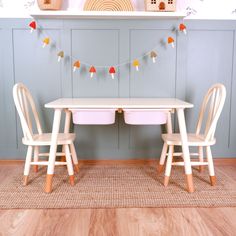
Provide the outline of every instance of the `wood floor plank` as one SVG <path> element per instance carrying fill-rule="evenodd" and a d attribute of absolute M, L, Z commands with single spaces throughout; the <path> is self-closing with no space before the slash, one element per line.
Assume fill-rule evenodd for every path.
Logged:
<path fill-rule="evenodd" d="M 167 236 L 171 235 L 192 236 L 206 235 L 213 236 L 232 236 L 236 235 L 236 208 L 119 208 L 117 209 L 68 209 L 14 210 L 0 210 L 0 236 L 39 236 L 56 235 L 71 236 L 75 235 L 84 236 L 111 236 L 115 235 L 120 236 L 153 236 L 160 235 Z M 0 167 L 0 181 L 4 181 L 14 168 L 23 168 L 20 166 L 6 165 Z M 230 177 L 236 179 L 236 166 L 225 166 L 220 168 Z"/>
<path fill-rule="evenodd" d="M 118 227 L 119 235 L 161 235 L 166 236 L 173 235 L 173 231 L 175 235 L 189 235 L 193 236 L 206 235 L 215 235 L 211 228 L 208 227 L 204 222 L 201 216 L 196 209 L 192 208 L 163 208 L 165 209 L 157 208 L 145 208 L 143 209 L 116 209 L 120 213 L 117 214 L 118 222 Z M 128 219 L 130 223 L 125 224 Z"/>
<path fill-rule="evenodd" d="M 115 236 L 117 235 L 116 218 L 116 209 L 93 209 L 91 213 L 90 223 L 89 230 L 89 234 L 87 235 L 96 236 L 107 236 L 107 235 L 111 236 Z"/>
<path fill-rule="evenodd" d="M 231 236 L 236 235 L 236 223 L 235 225 L 236 219 L 236 208 L 204 208 L 202 209 L 198 209 L 198 211 L 201 216 L 202 220 L 214 234 L 216 236 L 223 236 L 221 235 L 227 236 Z"/>
<path fill-rule="evenodd" d="M 164 222 L 164 210 L 160 208 L 159 209 L 151 208 L 140 208 L 142 209 L 136 208 L 130 208 L 128 209 L 124 208 L 122 209 L 117 209 L 117 225 L 118 233 L 117 235 L 150 235 L 160 235 L 159 232 L 162 231 L 162 233 L 165 227 Z"/>
<path fill-rule="evenodd" d="M 2 211 L 1 209 L 0 218 L 0 235 L 8 236 L 23 235 L 34 235 L 34 233 L 37 229 L 38 224 L 40 216 L 42 212 L 42 210 L 38 210 L 36 213 L 35 210 L 6 210 Z"/>
<path fill-rule="evenodd" d="M 90 219 L 90 210 L 83 209 L 79 210 L 65 209 L 58 209 L 56 210 L 44 210 L 39 222 L 37 233 L 33 235 L 41 236 L 39 235 L 88 235 L 88 231 Z"/>
<path fill-rule="evenodd" d="M 53 235 L 89 235 L 90 218 L 91 210 L 89 209 L 81 209 L 77 210 L 69 209 L 47 209 L 43 210 L 0 210 L 0 235 L 14 236 L 29 235 L 39 236 L 44 235 L 44 236 Z"/>
<path fill-rule="evenodd" d="M 236 232 L 235 222 L 236 212 L 236 208 L 201 208 L 197 209 L 191 208 L 142 208 L 138 209 L 128 208 L 124 209 L 97 209 L 53 210 L 0 210 L 0 235 L 9 236 L 33 235 L 37 236 L 42 235 L 79 235 L 84 236 L 88 235 L 95 236 L 111 236 L 116 235 L 121 236 L 125 235 L 138 236 L 138 235 L 147 236 L 161 235 L 166 236 L 173 235 L 194 236 L 204 235 L 215 236 L 221 235 L 228 236 L 233 236 Z"/>

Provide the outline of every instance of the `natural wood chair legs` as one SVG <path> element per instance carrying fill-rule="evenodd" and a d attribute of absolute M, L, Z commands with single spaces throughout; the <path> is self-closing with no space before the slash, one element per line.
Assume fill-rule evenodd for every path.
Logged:
<path fill-rule="evenodd" d="M 187 176 L 186 174 L 187 186 L 187 190 L 189 193 L 193 193 L 194 192 L 194 188 L 192 178 L 192 174 L 188 174 Z M 163 183 L 165 187 L 167 187 L 169 182 L 170 176 L 166 176 L 166 174 L 164 178 L 164 183 Z"/>
<path fill-rule="evenodd" d="M 66 162 L 66 156 L 61 156 L 60 161 L 62 162 Z"/>
<path fill-rule="evenodd" d="M 215 186 L 216 182 L 216 177 L 214 176 L 210 176 L 210 180 L 211 186 Z"/>
<path fill-rule="evenodd" d="M 23 184 L 25 187 L 28 183 L 28 175 L 24 175 L 23 178 Z"/>
<path fill-rule="evenodd" d="M 52 184 L 53 174 L 47 174 L 46 178 L 45 191 L 47 193 L 51 193 L 52 189 Z"/>
<path fill-rule="evenodd" d="M 38 171 L 38 165 L 35 165 L 33 168 L 35 173 L 39 172 Z"/>
<path fill-rule="evenodd" d="M 201 174 L 204 170 L 204 166 L 199 166 L 199 171 Z"/>
<path fill-rule="evenodd" d="M 171 171 L 172 165 L 176 164 L 177 163 L 173 163 L 174 152 L 174 146 L 170 145 L 169 148 L 166 164 L 165 174 L 164 181 L 163 183 L 165 187 L 167 187 L 169 182 Z M 213 187 L 216 184 L 216 180 L 212 155 L 210 146 L 207 146 L 206 149 L 207 156 L 207 160 L 209 172 L 210 179 L 210 183 Z M 188 188 L 188 192 L 194 192 L 194 187 L 192 183 L 192 174 L 190 175 L 186 175 L 187 184 Z M 200 147 L 199 150 L 199 161 L 200 163 L 204 163 L 203 154 L 203 147 Z M 161 166 L 159 162 L 158 168 L 157 166 L 158 173 L 161 173 L 164 168 L 164 164 L 162 165 Z M 199 167 L 199 171 L 202 172 L 204 167 L 205 166 L 200 165 Z M 163 154 L 164 157 L 164 151 L 162 154 Z M 163 159 L 162 162 L 163 163 L 164 163 Z M 164 150 L 168 149 L 164 147 L 166 149 Z"/>
<path fill-rule="evenodd" d="M 174 147 L 172 146 L 173 145 L 169 146 L 169 148 L 167 160 L 165 173 L 164 184 L 165 188 L 167 186 L 169 182 L 169 178 L 171 173 L 172 164 L 173 154 Z"/>
<path fill-rule="evenodd" d="M 69 181 L 72 187 L 73 186 L 75 185 L 75 179 L 74 175 L 70 175 L 72 176 L 69 176 Z"/>
<path fill-rule="evenodd" d="M 65 155 L 66 159 L 66 163 L 69 177 L 69 181 L 72 187 L 73 186 L 75 185 L 74 169 L 77 174 L 79 171 L 79 166 L 75 149 L 74 144 L 68 144 L 64 146 Z M 39 153 L 39 148 L 38 146 L 32 147 L 34 146 L 28 146 L 24 170 L 23 183 L 25 187 L 28 183 L 28 181 L 30 169 L 31 164 L 34 164 L 31 162 L 32 156 L 33 151 L 34 149 L 34 153 L 33 157 L 35 163 L 36 162 L 40 163 L 39 159 L 39 155 L 43 155 Z M 47 174 L 46 179 L 45 192 L 49 194 L 52 190 L 51 188 L 52 184 L 53 174 Z M 33 166 L 35 172 L 38 172 L 38 165 L 34 165 L 34 168 Z M 73 169 L 73 164 L 74 162 L 74 167 Z M 73 159 L 73 163 L 72 162 Z"/>
<path fill-rule="evenodd" d="M 194 192 L 194 188 L 192 174 L 187 174 L 186 176 L 188 189 L 187 189 L 189 193 L 193 193 Z"/>
<path fill-rule="evenodd" d="M 159 163 L 157 166 L 157 173 L 160 174 L 163 172 L 164 168 L 164 164 L 162 165 Z"/>
<path fill-rule="evenodd" d="M 166 155 L 168 147 L 166 143 L 164 143 L 162 150 L 162 151 L 158 167 L 157 166 L 157 170 L 159 174 L 162 173 L 162 172 L 164 168 L 164 164 L 166 159 Z"/>
<path fill-rule="evenodd" d="M 79 168 L 80 170 L 79 165 L 80 164 L 74 164 L 74 169 L 75 173 L 79 173 Z"/>
<path fill-rule="evenodd" d="M 166 187 L 168 186 L 170 176 L 165 176 L 164 179 L 163 185 Z"/>

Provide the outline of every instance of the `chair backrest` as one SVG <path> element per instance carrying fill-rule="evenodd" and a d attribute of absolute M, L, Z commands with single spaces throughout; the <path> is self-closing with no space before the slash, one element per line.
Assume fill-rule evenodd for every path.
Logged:
<path fill-rule="evenodd" d="M 42 130 L 39 118 L 34 101 L 29 91 L 24 84 L 20 83 L 14 85 L 13 90 L 13 96 L 15 105 L 19 115 L 22 128 L 25 139 L 32 141 L 33 141 L 33 130 L 32 121 L 35 122 L 37 129 L 38 134 L 42 134 Z"/>
<path fill-rule="evenodd" d="M 206 141 L 210 141 L 214 139 L 215 132 L 218 120 L 222 111 L 224 104 L 226 96 L 226 89 L 224 85 L 219 83 L 214 85 L 208 90 L 208 91 L 203 100 L 198 119 L 196 130 L 196 134 L 201 134 L 199 133 L 204 132 L 204 136 Z M 204 125 L 205 126 L 205 130 L 203 132 L 203 130 Z"/>

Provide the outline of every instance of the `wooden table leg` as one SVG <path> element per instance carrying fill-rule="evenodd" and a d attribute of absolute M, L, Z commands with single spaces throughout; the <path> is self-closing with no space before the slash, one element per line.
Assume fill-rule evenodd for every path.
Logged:
<path fill-rule="evenodd" d="M 184 161 L 185 173 L 187 181 L 188 192 L 192 193 L 194 190 L 192 175 L 192 170 L 191 166 L 189 149 L 188 145 L 187 136 L 186 125 L 184 113 L 184 109 L 182 108 L 178 108 L 177 111 L 178 120 L 179 128 L 181 136 L 182 145 L 182 149 Z"/>
<path fill-rule="evenodd" d="M 70 131 L 71 120 L 71 116 L 72 112 L 70 110 L 66 109 L 65 110 L 66 114 L 65 123 L 64 129 L 64 133 L 69 133 Z M 71 144 L 70 146 L 72 158 L 73 159 L 73 163 L 75 170 L 76 173 L 80 172 L 79 171 L 79 166 L 77 158 L 76 151 L 74 145 L 75 144 Z M 63 148 L 63 153 L 65 150 L 63 146 Z"/>
<path fill-rule="evenodd" d="M 160 159 L 157 169 L 158 174 L 162 173 L 162 172 L 164 168 L 164 164 L 166 159 L 166 155 L 168 150 L 168 147 L 166 143 L 164 143 Z M 171 112 L 168 112 L 167 115 L 167 121 L 166 125 L 167 131 L 168 134 L 172 134 L 172 127 Z"/>
<path fill-rule="evenodd" d="M 60 126 L 61 114 L 61 109 L 55 109 L 54 114 L 53 126 L 52 131 L 51 143 L 49 157 L 49 161 L 47 171 L 46 182 L 45 187 L 45 191 L 46 193 L 50 193 L 52 190 L 52 182 L 54 171 L 55 163 L 57 148 L 57 140 Z"/>
<path fill-rule="evenodd" d="M 71 111 L 70 111 L 67 109 L 63 110 L 65 111 L 65 122 L 64 129 L 64 133 L 68 133 L 70 132 L 71 116 Z M 61 159 L 62 162 L 66 162 L 66 156 L 62 156 Z M 65 153 L 65 146 L 62 147 L 62 152 Z"/>
<path fill-rule="evenodd" d="M 69 133 L 70 131 L 71 117 L 71 111 L 70 111 L 67 109 L 65 109 L 65 115 L 66 113 L 65 122 L 64 129 L 64 133 Z"/>

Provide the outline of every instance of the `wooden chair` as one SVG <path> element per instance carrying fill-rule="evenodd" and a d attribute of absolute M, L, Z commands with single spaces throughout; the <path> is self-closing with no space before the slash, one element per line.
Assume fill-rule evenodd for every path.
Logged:
<path fill-rule="evenodd" d="M 188 143 L 189 147 L 198 147 L 198 153 L 190 153 L 190 156 L 198 156 L 199 161 L 191 161 L 191 166 L 199 166 L 199 171 L 202 171 L 204 165 L 208 165 L 211 186 L 215 185 L 216 181 L 213 162 L 211 150 L 211 146 L 215 144 L 216 140 L 214 136 L 218 120 L 222 111 L 224 104 L 226 96 L 226 90 L 224 85 L 220 84 L 214 84 L 208 91 L 203 101 L 200 111 L 197 124 L 195 133 L 188 134 Z M 181 146 L 181 139 L 180 134 L 175 133 L 173 134 L 163 134 L 162 136 L 164 143 L 159 165 L 159 171 L 161 170 L 164 164 L 167 155 L 166 169 L 165 170 L 164 186 L 168 185 L 172 165 L 184 166 L 184 161 L 179 161 L 173 162 L 173 156 L 177 156 L 181 157 L 183 153 L 174 153 L 174 146 Z M 207 161 L 204 161 L 203 152 L 203 148 L 206 148 L 206 153 Z M 168 155 L 166 154 L 168 149 Z"/>
<path fill-rule="evenodd" d="M 49 153 L 40 153 L 40 147 L 45 146 L 51 146 L 51 133 L 43 133 L 36 107 L 32 97 L 29 91 L 22 83 L 19 83 L 14 85 L 13 92 L 13 96 L 15 104 L 17 110 L 19 115 L 24 137 L 22 139 L 22 143 L 28 146 L 24 170 L 24 177 L 23 184 L 27 185 L 31 165 L 34 165 L 35 172 L 39 171 L 38 170 L 38 165 L 48 166 L 48 161 L 39 161 L 39 157 L 44 156 L 49 156 Z M 55 162 L 55 165 L 67 165 L 70 183 L 72 185 L 74 185 L 74 173 L 72 159 L 75 166 L 76 173 L 78 170 L 78 162 L 76 153 L 75 148 L 73 142 L 75 139 L 75 133 L 60 133 L 58 137 L 58 145 L 62 145 L 64 151 L 66 152 L 57 153 L 57 156 L 65 156 L 67 161 L 61 162 Z M 32 162 L 32 155 L 34 151 L 33 160 Z M 34 132 L 35 129 L 38 132 Z"/>

